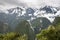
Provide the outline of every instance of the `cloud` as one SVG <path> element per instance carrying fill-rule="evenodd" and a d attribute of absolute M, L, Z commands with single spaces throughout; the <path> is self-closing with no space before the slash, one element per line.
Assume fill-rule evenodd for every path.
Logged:
<path fill-rule="evenodd" d="M 1 3 L 12 5 L 20 5 L 22 3 L 20 1 L 14 0 L 1 0 Z"/>
<path fill-rule="evenodd" d="M 5 9 L 17 6 L 27 6 L 26 3 L 20 2 L 22 1 L 14 0 L 0 0 L 0 7 L 4 9 Z"/>
<path fill-rule="evenodd" d="M 5 5 L 2 3 L 0 3 L 0 5 Z"/>
<path fill-rule="evenodd" d="M 60 6 L 60 0 L 0 0 L 0 6 L 6 7 L 7 9 L 7 7 L 18 6 L 25 6 L 34 7 L 38 7 L 47 5 L 54 6 Z"/>

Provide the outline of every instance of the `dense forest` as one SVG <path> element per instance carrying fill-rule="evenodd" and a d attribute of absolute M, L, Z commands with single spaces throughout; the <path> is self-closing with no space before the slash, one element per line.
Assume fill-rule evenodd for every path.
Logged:
<path fill-rule="evenodd" d="M 24 20 L 20 21 L 15 28 L 16 29 L 13 29 L 6 23 L 0 21 L 0 40 L 60 40 L 60 17 L 55 17 L 55 18 L 54 22 L 49 25 L 49 26 L 45 28 L 45 27 L 40 30 L 38 31 L 40 32 L 35 31 L 35 27 L 34 30 L 31 28 L 31 26 L 28 21 Z M 36 18 L 37 22 L 33 22 L 37 24 L 33 24 L 32 22 L 33 26 L 37 25 L 36 28 L 41 25 L 42 25 L 41 22 L 39 26 L 39 24 L 37 19 Z M 47 25 L 46 23 L 45 25 Z M 36 32 L 37 32 L 37 33 L 36 34 Z"/>

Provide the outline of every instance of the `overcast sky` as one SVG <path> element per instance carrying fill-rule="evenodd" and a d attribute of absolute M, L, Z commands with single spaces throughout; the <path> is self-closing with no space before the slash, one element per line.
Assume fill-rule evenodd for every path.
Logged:
<path fill-rule="evenodd" d="M 57 7 L 60 6 L 60 0 L 0 0 L 0 8 L 4 8 L 5 9 L 18 6 L 24 6 L 33 7 L 40 8 L 38 7 L 43 6 L 48 5 Z"/>

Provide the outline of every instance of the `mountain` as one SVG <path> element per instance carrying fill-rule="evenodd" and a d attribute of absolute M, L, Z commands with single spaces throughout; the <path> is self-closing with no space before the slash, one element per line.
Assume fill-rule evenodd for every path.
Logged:
<path fill-rule="evenodd" d="M 55 19 L 53 23 L 51 23 L 55 26 L 60 25 L 60 17 L 55 17 Z"/>
<path fill-rule="evenodd" d="M 9 14 L 15 14 L 19 16 L 20 16 L 24 15 L 25 9 L 26 8 L 21 7 L 18 7 L 14 8 L 8 9 Z"/>
<path fill-rule="evenodd" d="M 57 8 L 49 6 L 45 6 L 45 7 L 39 9 L 45 11 L 47 12 L 45 13 L 55 13 L 53 14 L 57 13 Z"/>
<path fill-rule="evenodd" d="M 56 8 L 57 7 L 45 6 L 45 7 L 37 9 L 38 8 L 33 8 L 27 7 L 29 8 L 21 7 L 17 7 L 5 10 L 1 10 L 0 13 L 0 21 L 5 22 L 3 23 L 8 23 L 10 27 L 11 26 L 13 30 L 19 22 L 23 20 L 31 21 L 29 22 L 33 25 L 31 26 L 36 26 L 34 27 L 39 26 L 41 25 L 39 25 L 40 23 L 41 22 L 36 20 L 40 20 L 40 18 L 44 18 L 41 20 L 46 20 L 44 21 L 43 22 L 47 22 L 46 19 L 48 20 L 48 25 L 46 25 L 46 27 L 51 24 L 54 20 L 57 15 L 56 16 L 56 12 L 57 14 L 60 9 Z M 45 24 L 44 27 L 45 29 Z M 38 23 L 38 24 L 36 23 L 39 22 Z M 45 23 L 41 23 L 43 24 Z M 34 25 L 36 24 L 38 25 Z M 59 14 L 58 13 L 58 15 L 59 15 Z"/>
<path fill-rule="evenodd" d="M 39 33 L 41 30 L 47 28 L 50 24 L 51 26 L 51 22 L 46 18 L 42 17 L 38 18 L 37 18 L 31 21 L 31 24 L 35 31 L 35 33 Z"/>
<path fill-rule="evenodd" d="M 8 24 L 1 21 L 0 22 L 0 33 L 6 33 L 11 31 L 11 29 L 9 25 Z"/>

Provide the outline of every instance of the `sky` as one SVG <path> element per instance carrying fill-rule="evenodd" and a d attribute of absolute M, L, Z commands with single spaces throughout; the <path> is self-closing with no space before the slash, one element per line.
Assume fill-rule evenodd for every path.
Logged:
<path fill-rule="evenodd" d="M 32 7 L 36 7 L 37 8 L 42 7 L 46 5 L 54 6 L 55 7 L 59 7 L 60 5 L 60 0 L 0 0 L 0 8 L 6 9 L 14 7 L 19 6 Z"/>

